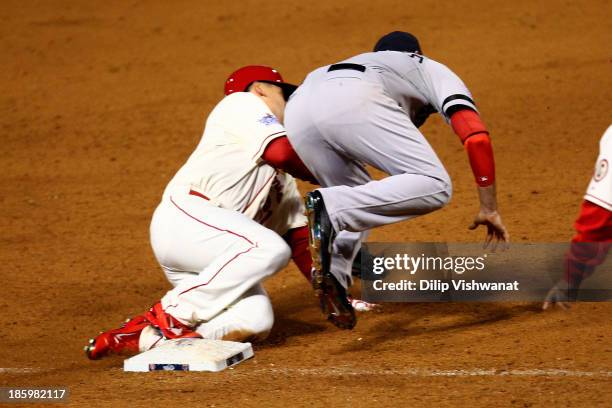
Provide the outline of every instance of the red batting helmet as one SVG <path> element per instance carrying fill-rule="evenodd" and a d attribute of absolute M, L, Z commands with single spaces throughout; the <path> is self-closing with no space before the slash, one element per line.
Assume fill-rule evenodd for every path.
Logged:
<path fill-rule="evenodd" d="M 232 73 L 228 78 L 225 83 L 224 91 L 226 96 L 235 92 L 244 92 L 255 81 L 268 83 L 279 86 L 283 91 L 286 101 L 297 87 L 297 86 L 290 84 L 284 82 L 280 73 L 271 67 L 255 65 L 249 65 L 241 68 Z"/>

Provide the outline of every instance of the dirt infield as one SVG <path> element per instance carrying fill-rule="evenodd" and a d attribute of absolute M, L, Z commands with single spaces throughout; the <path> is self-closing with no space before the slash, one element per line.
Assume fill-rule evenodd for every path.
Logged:
<path fill-rule="evenodd" d="M 597 155 L 597 141 L 610 122 L 611 58 L 611 2 L 530 1 L 490 2 L 318 1 L 307 2 L 117 1 L 99 2 L 2 0 L 0 32 L 2 68 L 0 105 L 2 134 L 0 209 L 2 282 L 0 360 L 0 386 L 69 386 L 71 406 L 86 406 L 226 406 L 610 406 L 612 399 L 612 303 L 578 304 L 569 312 L 540 313 L 538 304 L 388 304 L 379 312 L 362 315 L 354 331 L 342 332 L 323 321 L 310 290 L 293 264 L 266 283 L 275 307 L 276 324 L 269 340 L 256 348 L 256 358 L 221 374 L 123 374 L 120 357 L 90 363 L 81 352 L 87 338 L 142 310 L 163 294 L 168 287 L 148 245 L 148 224 L 164 186 L 198 142 L 206 115 L 220 98 L 226 74 L 244 64 L 267 64 L 278 68 L 288 80 L 298 82 L 312 69 L 370 49 L 379 35 L 398 28 L 418 33 L 426 54 L 449 65 L 467 82 L 491 131 L 496 155 L 501 212 L 515 242 L 554 242 L 568 240 Z M 432 118 L 423 128 L 454 180 L 454 197 L 447 209 L 373 233 L 370 240 L 471 242 L 481 240 L 483 232 L 468 232 L 466 228 L 477 209 L 474 182 L 460 143 L 440 118 Z"/>

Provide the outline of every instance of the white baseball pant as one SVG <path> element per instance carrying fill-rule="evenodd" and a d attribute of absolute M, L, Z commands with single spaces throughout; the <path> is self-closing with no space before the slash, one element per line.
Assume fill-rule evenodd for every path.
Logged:
<path fill-rule="evenodd" d="M 151 242 L 154 253 L 166 276 L 174 287 L 162 299 L 162 305 L 165 311 L 182 322 L 193 327 L 206 338 L 238 340 L 252 336 L 265 337 L 271 328 L 274 320 L 271 303 L 260 282 L 286 266 L 291 256 L 290 248 L 278 234 L 262 226 L 243 214 L 214 206 L 202 197 L 180 192 L 164 198 L 155 211 L 151 224 Z"/>

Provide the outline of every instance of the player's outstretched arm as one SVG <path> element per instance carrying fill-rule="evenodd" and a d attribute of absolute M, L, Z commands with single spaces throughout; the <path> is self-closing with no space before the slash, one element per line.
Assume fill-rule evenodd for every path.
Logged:
<path fill-rule="evenodd" d="M 454 113 L 451 117 L 451 124 L 454 131 L 459 137 L 463 143 L 468 155 L 478 188 L 480 205 L 480 210 L 468 229 L 474 230 L 480 225 L 487 226 L 487 236 L 485 240 L 485 248 L 493 242 L 493 251 L 501 241 L 505 247 L 510 240 L 509 234 L 501 219 L 497 206 L 495 179 L 495 168 L 493 152 L 488 132 L 477 112 L 471 109 L 463 109 Z"/>
<path fill-rule="evenodd" d="M 542 307 L 544 311 L 555 304 L 562 309 L 570 308 L 570 302 L 576 300 L 581 282 L 594 273 L 597 267 L 605 261 L 608 253 L 612 248 L 612 212 L 585 199 L 582 204 L 579 216 L 574 225 L 576 231 L 569 250 L 565 255 L 564 264 L 564 276 L 549 290 Z"/>
<path fill-rule="evenodd" d="M 270 142 L 263 153 L 262 158 L 269 164 L 277 169 L 285 171 L 295 177 L 309 182 L 313 184 L 319 184 L 315 178 L 296 153 L 286 136 L 282 136 L 277 138 Z"/>

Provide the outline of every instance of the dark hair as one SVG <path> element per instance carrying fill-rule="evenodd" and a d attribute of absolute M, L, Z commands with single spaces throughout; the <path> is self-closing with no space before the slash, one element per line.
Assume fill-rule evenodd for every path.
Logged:
<path fill-rule="evenodd" d="M 397 31 L 389 33 L 380 38 L 374 47 L 373 52 L 382 51 L 391 51 L 412 52 L 421 54 L 422 52 L 418 39 L 414 35 L 407 32 Z"/>

